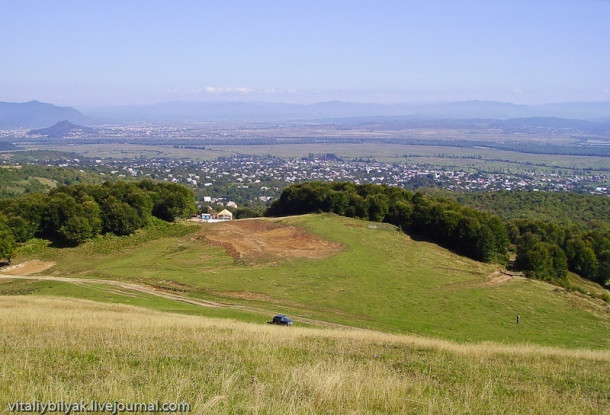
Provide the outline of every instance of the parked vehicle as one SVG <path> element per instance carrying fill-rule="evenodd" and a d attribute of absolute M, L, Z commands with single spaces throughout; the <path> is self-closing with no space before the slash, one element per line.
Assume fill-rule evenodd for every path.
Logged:
<path fill-rule="evenodd" d="M 271 324 L 289 326 L 293 325 L 293 321 L 289 318 L 286 316 L 282 314 L 273 317 L 272 321 L 268 322 Z"/>

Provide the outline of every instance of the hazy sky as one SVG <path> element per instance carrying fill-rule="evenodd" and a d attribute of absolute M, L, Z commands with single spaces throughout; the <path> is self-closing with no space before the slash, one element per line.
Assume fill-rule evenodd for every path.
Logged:
<path fill-rule="evenodd" d="M 0 0 L 0 101 L 26 101 L 34 99 L 65 105 L 85 105 L 150 103 L 173 100 L 255 100 L 308 103 L 335 99 L 364 102 L 411 102 L 486 99 L 524 103 L 595 100 L 610 100 L 610 0 L 456 0 L 350 1 L 337 0 L 161 1 L 102 0 L 54 1 Z"/>

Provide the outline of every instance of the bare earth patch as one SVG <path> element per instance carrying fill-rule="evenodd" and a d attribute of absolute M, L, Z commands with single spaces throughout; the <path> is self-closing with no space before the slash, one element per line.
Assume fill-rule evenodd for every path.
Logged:
<path fill-rule="evenodd" d="M 253 219 L 210 224 L 204 228 L 203 238 L 213 245 L 225 248 L 228 254 L 237 260 L 275 258 L 305 258 L 318 259 L 330 257 L 345 248 L 342 244 L 326 240 L 308 233 L 303 229 L 291 226 L 284 226 L 268 221 Z"/>
<path fill-rule="evenodd" d="M 491 286 L 499 285 L 501 284 L 508 283 L 513 278 L 509 275 L 505 274 L 500 271 L 496 271 L 488 276 L 489 280 L 482 285 Z"/>
<path fill-rule="evenodd" d="M 525 278 L 521 272 L 510 272 L 503 269 L 502 270 L 498 270 L 486 276 L 486 280 L 483 282 L 464 282 L 448 284 L 444 288 L 450 290 L 460 289 L 464 289 L 482 287 L 493 287 L 495 286 L 509 283 L 513 281 L 525 279 Z M 444 268 L 450 270 L 452 268 Z"/>
<path fill-rule="evenodd" d="M 34 260 L 10 266 L 6 268 L 0 270 L 1 273 L 9 275 L 28 275 L 42 272 L 50 268 L 55 265 L 55 262 Z"/>

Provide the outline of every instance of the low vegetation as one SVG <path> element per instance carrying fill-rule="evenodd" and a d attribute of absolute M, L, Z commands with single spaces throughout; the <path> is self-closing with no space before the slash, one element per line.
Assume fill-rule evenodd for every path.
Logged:
<path fill-rule="evenodd" d="M 80 300 L 49 298 L 0 297 L 0 403 L 37 400 L 147 402 L 152 401 L 189 403 L 192 413 L 205 414 L 304 414 L 435 413 L 603 414 L 610 406 L 610 356 L 607 351 L 576 351 L 530 346 L 504 346 L 490 343 L 463 345 L 443 341 L 365 331 L 288 328 L 157 312 L 123 305 L 106 305 Z"/>

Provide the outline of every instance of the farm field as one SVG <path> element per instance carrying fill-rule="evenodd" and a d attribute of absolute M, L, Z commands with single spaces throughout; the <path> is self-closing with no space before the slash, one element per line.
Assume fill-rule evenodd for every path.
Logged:
<path fill-rule="evenodd" d="M 427 413 L 442 414 L 466 413 L 575 414 L 606 414 L 610 404 L 610 354 L 606 351 L 578 351 L 536 346 L 507 346 L 490 343 L 465 345 L 419 337 L 358 330 L 289 328 L 162 312 L 130 306 L 64 298 L 1 296 L 0 301 L 0 401 L 4 404 L 33 399 L 49 401 L 79 402 L 84 398 L 101 402 L 171 402 L 188 404 L 192 414 L 309 414 Z"/>
<path fill-rule="evenodd" d="M 11 273 L 48 276 L 67 280 L 26 280 L 4 275 L 0 281 L 0 293 L 63 296 L 129 304 L 155 309 L 265 323 L 274 314 L 282 312 L 294 317 L 297 324 L 332 327 L 346 326 L 395 333 L 414 334 L 466 343 L 494 342 L 508 344 L 534 344 L 575 348 L 607 349 L 610 345 L 610 316 L 608 303 L 541 282 L 502 274 L 498 265 L 479 263 L 454 254 L 431 243 L 415 241 L 391 226 L 330 215 L 306 215 L 279 219 L 258 219 L 192 226 L 186 230 L 156 238 L 143 237 L 141 232 L 131 237 L 98 238 L 75 248 L 56 248 L 40 240 L 25 246 L 14 262 L 19 263 L 36 260 L 55 263 L 52 267 L 31 272 L 15 269 Z M 116 281 L 149 288 L 145 291 L 109 284 Z M 516 315 L 521 315 L 521 324 L 515 324 Z"/>
<path fill-rule="evenodd" d="M 79 143 L 67 145 L 19 145 L 26 150 L 40 150 L 74 152 L 90 158 L 152 158 L 167 157 L 175 159 L 210 161 L 223 157 L 241 155 L 264 156 L 271 155 L 285 159 L 306 157 L 312 153 L 334 153 L 337 157 L 345 159 L 364 158 L 372 158 L 379 162 L 392 163 L 403 163 L 425 165 L 431 168 L 463 169 L 467 171 L 474 171 L 478 169 L 489 172 L 498 171 L 522 172 L 527 171 L 551 171 L 558 169 L 569 171 L 578 170 L 587 170 L 591 173 L 609 173 L 605 157 L 540 154 L 531 154 L 487 148 L 462 148 L 458 147 L 363 143 L 359 144 L 314 144 L 240 145 L 206 145 L 204 149 L 187 149 L 161 145 L 157 146 L 130 144 L 91 144 Z"/>

